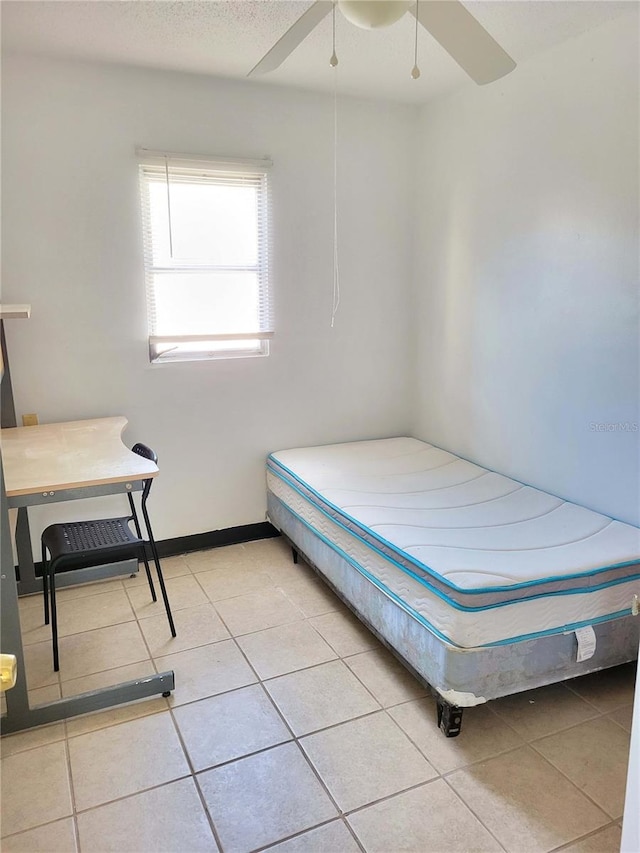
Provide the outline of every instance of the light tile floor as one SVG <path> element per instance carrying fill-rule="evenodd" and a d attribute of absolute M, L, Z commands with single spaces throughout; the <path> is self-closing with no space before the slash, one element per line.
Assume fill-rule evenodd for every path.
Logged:
<path fill-rule="evenodd" d="M 215 851 L 238 853 L 267 849 L 284 853 L 449 853 L 475 851 L 564 851 L 598 853 L 619 850 L 635 667 L 630 665 L 500 700 L 466 712 L 461 737 L 447 740 L 436 727 L 434 701 L 303 563 L 295 566 L 283 540 L 273 539 L 168 558 L 164 567 L 179 636 L 172 640 L 161 604 L 152 604 L 144 576 L 60 590 L 61 673 L 52 671 L 50 637 L 43 625 L 40 596 L 20 600 L 31 700 L 36 703 L 173 668 L 177 690 L 169 699 L 158 697 L 2 738 L 2 850 L 55 853 L 112 851 L 141 853 Z"/>

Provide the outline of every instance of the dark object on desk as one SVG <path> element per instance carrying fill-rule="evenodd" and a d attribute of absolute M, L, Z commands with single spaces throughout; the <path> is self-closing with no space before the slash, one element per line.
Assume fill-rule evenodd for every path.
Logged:
<path fill-rule="evenodd" d="M 45 624 L 49 624 L 51 614 L 54 670 L 59 671 L 59 662 L 55 584 L 55 572 L 60 571 L 70 571 L 136 557 L 143 560 L 153 601 L 157 600 L 146 551 L 146 543 L 143 538 L 132 494 L 127 492 L 132 515 L 124 517 L 55 524 L 46 528 L 42 535 L 42 568 Z M 175 628 L 156 546 L 146 505 L 152 482 L 150 478 L 143 481 L 141 507 L 148 535 L 148 542 L 154 562 L 172 636 L 176 636 Z M 142 444 L 136 444 L 131 451 L 156 463 L 157 457 L 153 450 Z M 132 521 L 135 528 L 135 536 L 129 525 Z M 50 556 L 49 561 L 45 558 L 48 550 Z"/>

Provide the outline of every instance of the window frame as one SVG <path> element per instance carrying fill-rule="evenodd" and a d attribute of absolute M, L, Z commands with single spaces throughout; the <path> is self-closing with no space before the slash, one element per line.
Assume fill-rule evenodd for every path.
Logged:
<path fill-rule="evenodd" d="M 274 336 L 270 286 L 271 226 L 271 195 L 269 177 L 270 159 L 233 159 L 176 154 L 137 149 L 146 289 L 149 360 L 153 364 L 268 356 L 270 339 Z M 180 258 L 174 263 L 154 263 L 151 186 L 159 181 L 167 181 L 168 224 L 171 229 L 170 184 L 172 172 L 182 182 L 244 187 L 251 186 L 256 189 L 256 221 L 258 249 L 256 263 L 236 265 L 192 262 Z M 156 276 L 164 274 L 199 274 L 249 272 L 257 278 L 257 327 L 241 332 L 163 335 L 156 332 Z M 225 341 L 233 342 L 233 346 L 224 346 Z"/>

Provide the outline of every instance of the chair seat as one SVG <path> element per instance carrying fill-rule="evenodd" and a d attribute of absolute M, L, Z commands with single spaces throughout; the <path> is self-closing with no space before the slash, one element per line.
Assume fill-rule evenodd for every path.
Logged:
<path fill-rule="evenodd" d="M 100 566 L 135 558 L 143 561 L 153 602 L 157 600 L 147 553 L 148 544 L 154 562 L 172 637 L 177 636 L 163 576 L 158 553 L 146 507 L 146 502 L 153 479 L 149 478 L 143 481 L 141 507 L 148 536 L 148 542 L 142 539 L 142 533 L 132 493 L 127 492 L 131 515 L 124 517 L 62 523 L 50 525 L 42 534 L 42 560 L 40 566 L 36 566 L 36 575 L 43 578 L 44 617 L 45 625 L 51 623 L 54 671 L 59 672 L 59 658 L 56 595 L 56 574 Z M 131 450 L 135 453 L 157 463 L 156 453 L 145 445 L 137 443 Z M 129 526 L 130 521 L 135 527 L 135 535 Z"/>
<path fill-rule="evenodd" d="M 54 524 L 46 528 L 42 535 L 42 541 L 50 553 L 52 562 L 66 556 L 81 557 L 90 557 L 93 552 L 140 547 L 143 543 L 130 529 L 127 517 Z"/>

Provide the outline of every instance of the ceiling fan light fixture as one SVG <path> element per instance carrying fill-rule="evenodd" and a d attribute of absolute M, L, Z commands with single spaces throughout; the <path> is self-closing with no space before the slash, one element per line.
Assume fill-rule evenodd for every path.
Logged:
<path fill-rule="evenodd" d="M 372 29 L 383 28 L 391 25 L 397 21 L 408 11 L 412 4 L 412 0 L 338 0 L 338 5 L 345 18 L 358 27 L 365 29 Z"/>

